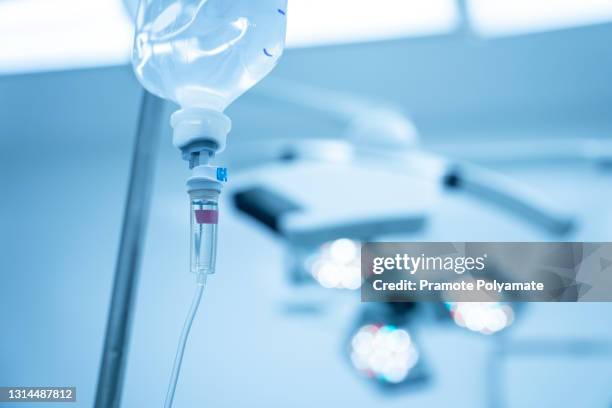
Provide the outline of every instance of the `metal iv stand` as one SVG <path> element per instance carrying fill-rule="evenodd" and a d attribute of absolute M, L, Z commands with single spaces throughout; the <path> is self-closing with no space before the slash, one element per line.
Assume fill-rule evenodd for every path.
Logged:
<path fill-rule="evenodd" d="M 117 261 L 115 269 L 114 281 L 96 393 L 95 408 L 119 408 L 124 378 L 137 287 L 151 200 L 155 164 L 158 150 L 162 115 L 164 105 L 163 100 L 145 91 L 142 98 L 131 168 Z"/>

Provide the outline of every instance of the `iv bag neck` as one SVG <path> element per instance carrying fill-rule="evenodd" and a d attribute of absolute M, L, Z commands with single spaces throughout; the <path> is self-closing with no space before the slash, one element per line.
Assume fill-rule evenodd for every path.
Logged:
<path fill-rule="evenodd" d="M 231 129 L 231 120 L 224 113 L 212 109 L 196 107 L 189 107 L 183 108 L 173 113 L 171 117 L 171 125 L 174 129 L 173 138 L 173 144 L 182 151 L 183 156 L 187 161 L 192 153 L 200 152 L 205 150 L 215 154 L 225 150 L 227 135 Z"/>

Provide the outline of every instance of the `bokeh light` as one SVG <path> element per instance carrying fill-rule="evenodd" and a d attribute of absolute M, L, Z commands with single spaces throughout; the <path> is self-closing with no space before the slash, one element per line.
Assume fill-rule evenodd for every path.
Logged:
<path fill-rule="evenodd" d="M 454 321 L 458 326 L 467 328 L 472 331 L 488 335 L 499 332 L 511 325 L 514 319 L 514 311 L 510 305 L 498 302 L 446 302 L 445 305 L 449 310 Z"/>
<path fill-rule="evenodd" d="M 327 288 L 348 289 L 355 290 L 360 288 L 361 284 L 360 257 L 360 246 L 358 242 L 349 239 L 343 238 L 324 244 L 310 261 L 309 269 L 312 275 L 323 287 Z"/>
<path fill-rule="evenodd" d="M 374 325 L 370 324 L 361 327 L 353 337 L 350 346 L 350 355 L 353 366 L 359 371 L 370 377 L 376 378 L 383 382 L 394 383 L 399 383 L 406 379 L 410 371 L 416 364 L 419 358 L 418 352 L 408 332 L 391 325 Z"/>

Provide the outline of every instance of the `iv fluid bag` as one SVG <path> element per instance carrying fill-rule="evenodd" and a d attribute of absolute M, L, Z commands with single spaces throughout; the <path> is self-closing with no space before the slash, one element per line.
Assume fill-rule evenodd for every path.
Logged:
<path fill-rule="evenodd" d="M 141 0 L 137 14 L 135 38 L 132 59 L 134 69 L 139 80 L 148 91 L 163 98 L 172 100 L 184 108 L 194 107 L 211 109 L 221 112 L 232 102 L 268 74 L 275 66 L 284 49 L 287 0 Z"/>

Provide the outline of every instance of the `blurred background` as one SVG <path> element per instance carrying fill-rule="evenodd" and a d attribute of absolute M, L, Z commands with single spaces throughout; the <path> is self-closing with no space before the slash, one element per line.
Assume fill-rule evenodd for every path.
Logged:
<path fill-rule="evenodd" d="M 258 406 L 612 407 L 612 305 L 604 303 L 457 304 L 445 303 L 368 304 L 359 302 L 359 242 L 365 240 L 430 241 L 611 241 L 612 229 L 612 0 L 450 0 L 408 1 L 288 0 L 288 51 L 271 75 L 227 109 L 233 123 L 227 150 L 216 160 L 230 168 L 230 180 L 222 196 L 217 274 L 212 277 L 189 341 L 175 401 L 176 406 Z M 132 5 L 117 0 L 1 0 L 0 5 L 0 228 L 1 280 L 0 289 L 0 386 L 77 386 L 78 406 L 93 406 L 142 93 L 130 67 Z M 178 107 L 167 104 L 164 111 L 124 389 L 122 407 L 160 406 L 165 393 L 177 341 L 193 290 L 193 277 L 188 272 L 188 204 L 183 183 L 190 173 L 172 144 L 168 116 Z"/>

